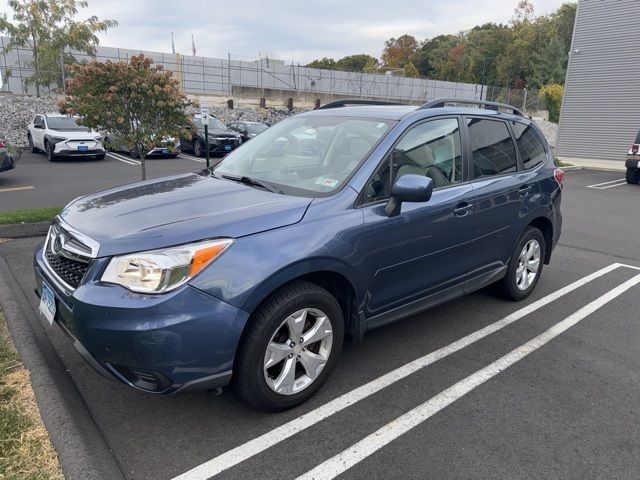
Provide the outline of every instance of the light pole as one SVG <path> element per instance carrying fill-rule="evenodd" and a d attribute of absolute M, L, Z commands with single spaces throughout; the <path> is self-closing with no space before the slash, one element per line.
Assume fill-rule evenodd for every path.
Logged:
<path fill-rule="evenodd" d="M 485 82 L 486 70 L 487 61 L 491 59 L 491 60 L 495 58 L 496 57 L 487 56 L 484 58 L 483 65 L 482 76 L 481 81 L 481 85 L 480 100 L 483 100 L 484 86 Z"/>

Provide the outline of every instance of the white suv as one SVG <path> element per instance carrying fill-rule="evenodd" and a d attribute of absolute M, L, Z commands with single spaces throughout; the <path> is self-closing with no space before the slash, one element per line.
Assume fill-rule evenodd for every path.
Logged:
<path fill-rule="evenodd" d="M 106 153 L 102 141 L 101 135 L 84 126 L 78 125 L 76 121 L 78 117 L 58 114 L 40 114 L 35 116 L 33 120 L 28 127 L 28 141 L 32 152 L 44 151 L 49 161 L 54 161 L 59 157 L 66 156 L 95 158 L 99 160 L 104 159 Z"/>

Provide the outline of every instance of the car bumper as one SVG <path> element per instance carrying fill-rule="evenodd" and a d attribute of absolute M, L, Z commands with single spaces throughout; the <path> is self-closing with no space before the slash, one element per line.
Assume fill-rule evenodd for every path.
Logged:
<path fill-rule="evenodd" d="M 14 168 L 15 168 L 15 162 L 12 156 L 7 154 L 3 156 L 0 155 L 0 172 L 2 172 L 10 170 Z"/>
<path fill-rule="evenodd" d="M 227 145 L 209 144 L 209 149 L 210 153 L 220 154 L 224 154 L 229 153 L 239 147 L 241 145 Z"/>
<path fill-rule="evenodd" d="M 79 150 L 61 149 L 59 150 L 55 150 L 54 153 L 57 156 L 80 157 L 88 157 L 101 155 L 105 155 L 106 151 L 103 149 Z"/>
<path fill-rule="evenodd" d="M 41 245 L 35 252 L 34 263 L 36 278 L 36 293 L 41 296 L 43 281 L 53 290 L 56 300 L 56 313 L 54 321 L 67 335 L 83 358 L 100 374 L 138 389 L 153 393 L 168 394 L 189 390 L 205 390 L 226 385 L 230 382 L 235 352 L 249 314 L 188 285 L 166 294 L 147 296 L 133 293 L 117 285 L 100 284 L 95 278 L 105 267 L 107 259 L 97 259 L 86 274 L 84 282 L 73 292 L 58 281 L 44 260 Z"/>
<path fill-rule="evenodd" d="M 152 149 L 147 155 L 147 158 L 152 157 L 161 157 L 165 158 L 174 157 L 180 153 L 180 149 L 169 149 L 161 147 Z"/>

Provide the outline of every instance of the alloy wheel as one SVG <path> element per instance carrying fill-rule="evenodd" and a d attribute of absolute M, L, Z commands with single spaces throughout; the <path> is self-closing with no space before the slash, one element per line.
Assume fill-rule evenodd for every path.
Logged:
<path fill-rule="evenodd" d="M 313 383 L 318 377 L 324 368 L 329 358 L 333 342 L 333 331 L 331 323 L 326 314 L 317 308 L 304 308 L 288 316 L 278 327 L 268 343 L 264 358 L 263 368 L 265 381 L 271 390 L 282 395 L 293 395 L 299 393 Z"/>
<path fill-rule="evenodd" d="M 202 154 L 202 146 L 199 140 L 195 140 L 194 143 L 194 153 L 196 157 L 200 157 Z"/>
<path fill-rule="evenodd" d="M 530 239 L 525 245 L 520 253 L 518 267 L 516 270 L 516 283 L 519 289 L 523 291 L 528 289 L 532 284 L 534 282 L 539 270 L 541 259 L 541 246 L 537 239 Z"/>

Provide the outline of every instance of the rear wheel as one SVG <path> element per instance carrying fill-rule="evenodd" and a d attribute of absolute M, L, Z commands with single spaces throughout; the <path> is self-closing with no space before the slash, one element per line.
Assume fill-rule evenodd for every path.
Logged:
<path fill-rule="evenodd" d="M 31 134 L 28 134 L 28 142 L 30 149 L 31 153 L 37 153 L 38 151 L 33 142 L 33 140 Z"/>
<path fill-rule="evenodd" d="M 508 269 L 506 275 L 499 285 L 501 292 L 508 298 L 517 301 L 521 300 L 529 296 L 535 288 L 542 272 L 546 249 L 544 236 L 540 230 L 534 227 L 528 227 L 523 233 L 509 262 Z"/>
<path fill-rule="evenodd" d="M 335 298 L 326 290 L 310 282 L 297 282 L 286 287 L 275 294 L 252 315 L 239 349 L 236 364 L 236 384 L 241 397 L 255 408 L 268 411 L 277 411 L 287 409 L 302 403 L 315 394 L 328 377 L 335 366 L 342 347 L 344 327 L 342 310 Z"/>
<path fill-rule="evenodd" d="M 638 184 L 640 181 L 640 169 L 636 168 L 627 168 L 626 173 L 626 179 L 627 183 L 632 184 Z"/>

